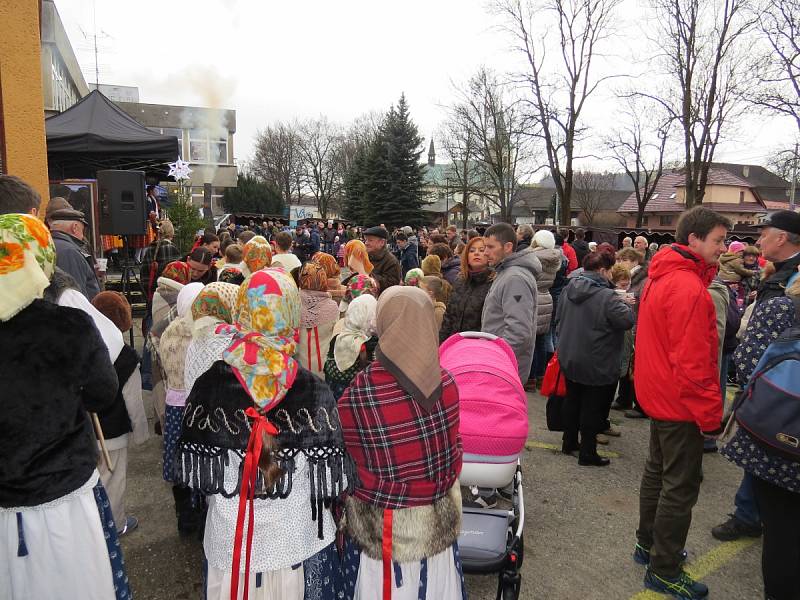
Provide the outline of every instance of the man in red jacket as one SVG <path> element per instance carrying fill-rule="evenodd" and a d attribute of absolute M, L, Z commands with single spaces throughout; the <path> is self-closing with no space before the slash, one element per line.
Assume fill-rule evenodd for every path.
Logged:
<path fill-rule="evenodd" d="M 651 419 L 649 453 L 640 489 L 640 518 L 634 560 L 648 566 L 644 581 L 645 587 L 680 598 L 697 599 L 707 597 L 708 588 L 690 577 L 681 567 L 685 556 L 684 547 L 690 524 L 692 509 L 699 495 L 704 438 L 716 438 L 721 432 L 722 406 L 717 355 L 718 343 L 715 309 L 707 288 L 717 271 L 719 257 L 724 250 L 724 241 L 731 224 L 726 218 L 702 206 L 684 212 L 677 224 L 676 243 L 655 255 L 649 266 L 649 280 L 641 294 L 636 339 L 635 388 L 640 405 Z"/>

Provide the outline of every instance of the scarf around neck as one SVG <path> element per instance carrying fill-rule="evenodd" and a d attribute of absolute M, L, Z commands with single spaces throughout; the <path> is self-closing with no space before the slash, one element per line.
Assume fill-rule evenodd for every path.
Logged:
<path fill-rule="evenodd" d="M 376 314 L 377 332 L 379 339 L 376 357 L 379 363 L 396 378 L 400 386 L 413 397 L 416 402 L 429 412 L 441 395 L 441 371 L 438 352 L 438 332 L 433 305 L 425 292 L 418 288 L 405 286 L 393 286 L 385 291 L 378 300 Z"/>

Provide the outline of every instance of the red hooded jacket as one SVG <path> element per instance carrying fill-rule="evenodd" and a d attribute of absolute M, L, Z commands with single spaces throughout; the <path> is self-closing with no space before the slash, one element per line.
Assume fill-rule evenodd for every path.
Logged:
<path fill-rule="evenodd" d="M 702 432 L 717 432 L 720 428 L 722 409 L 719 368 L 717 357 L 718 343 L 715 308 L 707 289 L 717 271 L 717 265 L 710 265 L 686 246 L 674 244 L 670 248 L 657 252 L 650 264 L 649 279 L 642 293 L 639 306 L 635 347 L 636 354 L 634 376 L 637 398 L 645 412 L 653 419 L 666 421 L 695 422 Z"/>
<path fill-rule="evenodd" d="M 568 263 L 566 273 L 568 274 L 575 270 L 579 267 L 577 259 L 577 255 L 575 251 L 570 244 L 565 241 L 562 246 L 562 251 L 567 259 Z"/>

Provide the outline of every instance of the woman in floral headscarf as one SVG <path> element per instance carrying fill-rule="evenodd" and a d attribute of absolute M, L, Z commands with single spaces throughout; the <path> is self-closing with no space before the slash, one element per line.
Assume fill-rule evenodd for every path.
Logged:
<path fill-rule="evenodd" d="M 323 267 L 315 262 L 307 262 L 301 268 L 298 275 L 298 284 L 300 289 L 301 307 L 301 322 L 299 331 L 300 337 L 296 357 L 301 364 L 319 377 L 323 377 L 324 360 L 327 355 L 333 333 L 333 328 L 339 317 L 338 306 L 327 290 L 327 275 Z"/>
<path fill-rule="evenodd" d="M 335 402 L 327 386 L 295 360 L 295 333 L 300 324 L 300 295 L 292 277 L 281 270 L 265 269 L 252 274 L 241 286 L 233 313 L 234 325 L 222 334 L 232 333 L 232 342 L 219 361 L 196 380 L 187 402 L 176 466 L 182 481 L 208 495 L 209 506 L 203 545 L 208 566 L 205 597 L 214 600 L 243 597 L 249 600 L 264 599 L 340 598 L 339 560 L 334 543 L 336 528 L 333 518 L 349 480 L 350 464 L 345 454 Z M 252 524 L 245 537 L 245 520 Z"/>
<path fill-rule="evenodd" d="M 346 288 L 340 281 L 341 271 L 336 259 L 330 254 L 323 252 L 318 252 L 312 256 L 312 261 L 317 263 L 324 268 L 327 276 L 327 289 L 334 301 L 339 302 L 343 298 Z"/>
<path fill-rule="evenodd" d="M 226 335 L 216 333 L 220 326 L 232 324 L 232 313 L 240 286 L 217 281 L 205 286 L 195 299 L 191 307 L 191 313 L 193 321 L 192 332 L 192 339 L 186 351 L 184 378 L 185 389 L 190 392 L 197 378 L 212 366 L 222 355 L 232 341 L 232 334 Z"/>
<path fill-rule="evenodd" d="M 359 274 L 355 274 L 346 280 L 347 285 L 345 294 L 339 306 L 340 315 L 346 312 L 350 302 L 354 299 L 364 294 L 370 294 L 377 297 L 378 291 L 378 286 L 374 279 L 368 276 Z"/>
<path fill-rule="evenodd" d="M 365 244 L 361 241 L 356 239 L 348 242 L 345 247 L 345 264 L 350 270 L 352 274 L 360 274 L 368 277 L 373 271 L 373 266 L 369 258 Z M 344 281 L 346 286 L 347 280 Z"/>
<path fill-rule="evenodd" d="M 193 533 L 200 525 L 200 513 L 193 504 L 189 490 L 179 485 L 174 470 L 174 458 L 186 399 L 188 392 L 185 387 L 185 361 L 188 347 L 192 339 L 192 330 L 193 322 L 190 310 L 193 302 L 203 288 L 202 283 L 194 282 L 183 287 L 176 300 L 177 318 L 171 322 L 161 337 L 158 349 L 159 359 L 166 377 L 166 405 L 163 429 L 163 479 L 173 484 L 172 490 L 175 504 L 179 533 L 186 535 Z"/>
<path fill-rule="evenodd" d="M 425 275 L 421 268 L 413 268 L 408 271 L 404 279 L 404 285 L 409 286 L 415 287 L 419 287 L 422 279 Z"/>
<path fill-rule="evenodd" d="M 257 235 L 252 238 L 245 244 L 243 249 L 242 270 L 242 274 L 246 277 L 262 269 L 269 267 L 272 261 L 272 250 L 268 241 L 262 236 Z"/>
<path fill-rule="evenodd" d="M 108 351 L 90 317 L 81 310 L 59 306 L 41 299 L 55 267 L 55 249 L 49 232 L 39 219 L 27 214 L 0 214 L 0 379 L 0 387 L 3 391 L 0 415 L 0 537 L 0 560 L 4 574 L 0 578 L 0 598 L 14 600 L 33 598 L 129 598 L 128 584 L 111 507 L 97 470 L 97 444 L 87 411 L 101 411 L 114 405 L 118 382 Z"/>

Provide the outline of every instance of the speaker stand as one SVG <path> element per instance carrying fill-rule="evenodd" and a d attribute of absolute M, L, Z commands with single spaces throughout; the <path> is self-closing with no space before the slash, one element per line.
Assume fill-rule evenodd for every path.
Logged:
<path fill-rule="evenodd" d="M 133 305 L 134 290 L 138 289 L 143 299 L 147 301 L 145 292 L 138 274 L 135 258 L 131 257 L 130 251 L 129 240 L 127 234 L 122 236 L 123 245 L 122 252 L 123 257 L 120 266 L 122 272 L 121 281 L 121 285 L 122 293 L 128 301 L 132 308 Z M 131 347 L 135 349 L 134 340 L 134 328 L 129 329 L 130 343 Z"/>

